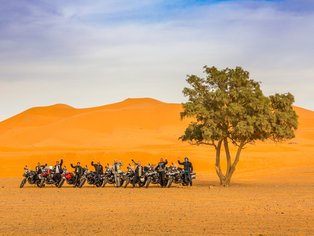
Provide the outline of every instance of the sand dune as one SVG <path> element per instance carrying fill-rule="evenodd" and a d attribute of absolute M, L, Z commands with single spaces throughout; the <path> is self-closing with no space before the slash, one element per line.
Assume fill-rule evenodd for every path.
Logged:
<path fill-rule="evenodd" d="M 35 235 L 49 234 L 53 231 L 55 235 L 101 235 L 108 234 L 171 235 L 175 234 L 198 235 L 313 235 L 314 153 L 314 112 L 296 107 L 300 123 L 296 138 L 285 143 L 275 144 L 269 141 L 249 146 L 242 154 L 231 188 L 220 188 L 214 169 L 214 152 L 213 148 L 192 146 L 178 140 L 189 121 L 180 121 L 181 105 L 164 103 L 151 99 L 128 99 L 119 103 L 94 108 L 78 109 L 62 104 L 45 107 L 33 108 L 0 123 L 0 201 L 1 217 L 0 235 L 16 235 L 28 233 Z M 154 187 L 147 189 L 119 189 L 108 187 L 99 189 L 91 186 L 86 186 L 82 189 L 76 189 L 66 186 L 61 189 L 46 186 L 43 190 L 30 185 L 19 190 L 23 165 L 27 164 L 32 167 L 39 161 L 53 164 L 56 159 L 63 158 L 66 165 L 79 160 L 84 164 L 90 164 L 90 160 L 100 160 L 104 163 L 111 162 L 115 159 L 121 159 L 126 163 L 132 158 L 148 162 L 156 162 L 161 157 L 167 157 L 171 162 L 186 155 L 190 157 L 197 173 L 197 178 L 192 188 L 178 186 L 168 189 Z M 6 176 L 19 176 L 13 178 Z"/>
<path fill-rule="evenodd" d="M 92 160 L 100 160 L 104 162 L 111 162 L 115 159 L 121 159 L 127 163 L 131 158 L 140 159 L 144 162 L 151 161 L 155 162 L 161 157 L 166 157 L 173 162 L 187 154 L 192 159 L 198 171 L 213 171 L 213 149 L 209 147 L 197 147 L 181 142 L 178 138 L 183 132 L 188 122 L 187 120 L 182 121 L 179 114 L 182 109 L 181 105 L 165 103 L 149 98 L 142 98 L 138 99 L 127 99 L 118 103 L 91 108 L 77 109 L 67 105 L 60 104 L 44 107 L 34 107 L 0 123 L 0 176 L 15 176 L 20 175 L 23 164 L 35 165 L 37 161 L 47 161 L 51 163 L 62 157 L 68 164 L 73 161 L 82 160 L 80 161 L 87 164 Z M 277 169 L 287 164 L 291 167 L 313 165 L 314 144 L 314 112 L 301 108 L 296 107 L 300 123 L 296 138 L 286 143 L 276 144 L 270 142 L 260 143 L 249 147 L 244 153 L 240 163 L 239 170 L 243 172 Z"/>

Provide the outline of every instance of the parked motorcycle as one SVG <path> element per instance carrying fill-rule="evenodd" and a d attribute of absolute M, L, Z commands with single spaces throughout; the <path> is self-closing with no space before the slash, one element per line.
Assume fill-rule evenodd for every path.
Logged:
<path fill-rule="evenodd" d="M 124 183 L 124 187 L 125 189 L 128 185 L 128 184 L 133 182 L 134 176 L 134 171 L 131 166 L 130 163 L 127 168 L 128 169 L 127 172 L 123 173 L 122 178 L 123 179 L 125 184 Z"/>
<path fill-rule="evenodd" d="M 66 168 L 63 168 L 62 178 L 58 185 L 59 188 L 61 188 L 65 182 L 69 185 L 76 185 L 76 183 L 77 185 L 75 176 L 72 172 L 68 172 Z"/>
<path fill-rule="evenodd" d="M 52 167 L 48 168 L 50 169 L 45 168 L 44 167 L 43 172 L 39 175 L 40 181 L 39 185 L 37 186 L 41 188 L 43 187 L 47 184 L 48 185 L 55 185 L 57 188 L 59 184 L 59 182 L 55 181 L 54 176 L 54 174 L 52 170 Z M 60 182 L 62 180 L 61 178 Z"/>
<path fill-rule="evenodd" d="M 166 174 L 167 183 L 166 187 L 169 188 L 170 188 L 173 183 L 178 184 L 180 184 L 184 186 L 187 186 L 189 183 L 188 179 L 186 178 L 186 174 L 184 170 L 181 168 L 177 168 L 177 167 L 173 165 L 169 167 L 168 168 Z M 196 178 L 196 174 L 195 173 L 191 173 L 191 179 L 195 179 Z"/>
<path fill-rule="evenodd" d="M 150 184 L 157 184 L 159 185 L 160 183 L 158 174 L 156 170 L 154 170 L 154 168 L 150 165 L 146 166 L 144 168 L 146 179 L 145 187 L 148 188 Z"/>
<path fill-rule="evenodd" d="M 106 168 L 103 178 L 103 185 L 101 186 L 105 187 L 106 184 L 112 184 L 116 186 L 117 187 L 121 187 L 123 185 L 124 181 L 123 177 L 124 173 L 120 170 L 119 170 L 116 172 L 113 171 L 113 168 L 109 167 L 109 165 L 107 165 Z"/>
<path fill-rule="evenodd" d="M 101 187 L 103 185 L 103 181 L 104 181 L 103 175 L 98 175 L 94 172 L 89 171 L 87 167 L 85 168 L 84 169 L 84 173 L 82 177 L 81 178 L 80 182 L 78 186 L 79 187 L 81 188 L 85 183 L 86 182 L 90 185 L 95 185 L 97 187 Z"/>
<path fill-rule="evenodd" d="M 34 171 L 28 170 L 30 169 L 25 169 L 24 172 L 23 177 L 24 177 L 22 181 L 21 180 L 20 188 L 23 188 L 24 186 L 27 182 L 31 185 L 32 185 L 36 184 L 39 188 L 40 179 L 38 177 L 36 172 Z"/>

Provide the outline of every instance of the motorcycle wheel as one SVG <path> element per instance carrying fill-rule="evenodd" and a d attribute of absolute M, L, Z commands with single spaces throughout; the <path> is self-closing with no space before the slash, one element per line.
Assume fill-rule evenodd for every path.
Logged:
<path fill-rule="evenodd" d="M 171 187 L 173 180 L 174 179 L 170 178 L 167 183 L 166 187 L 169 188 Z"/>
<path fill-rule="evenodd" d="M 126 188 L 128 185 L 130 181 L 128 178 L 125 182 L 124 188 Z"/>
<path fill-rule="evenodd" d="M 45 184 L 45 180 L 43 179 L 42 179 L 38 182 L 37 183 L 37 187 L 41 188 L 45 186 L 44 182 Z"/>
<path fill-rule="evenodd" d="M 80 182 L 78 186 L 80 188 L 82 188 L 86 181 L 86 178 L 83 178 Z"/>
<path fill-rule="evenodd" d="M 61 179 L 58 185 L 56 186 L 59 188 L 61 188 L 63 185 L 65 181 L 65 179 Z"/>
<path fill-rule="evenodd" d="M 22 187 L 24 186 L 26 182 L 26 178 L 24 178 L 21 183 L 20 186 L 20 188 L 24 188 Z"/>
<path fill-rule="evenodd" d="M 140 181 L 138 184 L 139 184 L 139 187 L 144 187 L 146 182 L 147 181 L 143 182 Z"/>
<path fill-rule="evenodd" d="M 151 178 L 148 178 L 146 182 L 145 187 L 148 188 L 150 184 L 151 180 Z"/>
<path fill-rule="evenodd" d="M 97 188 L 101 187 L 103 185 L 103 181 L 97 181 L 99 182 L 95 182 L 97 183 L 95 184 Z"/>

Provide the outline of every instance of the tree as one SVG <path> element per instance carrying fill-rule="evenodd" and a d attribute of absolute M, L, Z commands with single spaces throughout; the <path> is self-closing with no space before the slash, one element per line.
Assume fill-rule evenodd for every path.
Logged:
<path fill-rule="evenodd" d="M 210 67 L 204 66 L 205 78 L 201 78 L 195 75 L 187 75 L 187 81 L 190 86 L 183 89 L 183 94 L 188 98 L 188 102 L 183 103 L 183 111 L 180 118 L 193 118 L 191 122 L 186 129 L 184 135 L 179 138 L 197 145 L 209 145 L 215 147 L 216 157 L 215 168 L 221 185 L 225 186 L 229 186 L 230 182 L 240 158 L 241 152 L 247 144 L 251 144 L 258 140 L 262 141 L 269 139 L 278 142 L 293 138 L 295 136 L 294 132 L 297 128 L 298 122 L 296 113 L 293 109 L 294 96 L 290 93 L 284 94 L 276 94 L 268 97 L 263 94 L 259 83 L 249 78 L 249 73 L 240 67 L 233 69 L 227 68 L 219 71 L 216 67 Z M 226 160 L 226 170 L 223 171 L 221 165 L 221 154 L 222 146 L 224 147 Z M 236 146 L 235 158 L 231 157 L 230 144 Z"/>

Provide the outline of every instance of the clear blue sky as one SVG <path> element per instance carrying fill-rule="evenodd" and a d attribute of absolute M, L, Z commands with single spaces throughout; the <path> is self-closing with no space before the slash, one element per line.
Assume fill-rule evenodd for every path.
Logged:
<path fill-rule="evenodd" d="M 241 66 L 250 72 L 252 78 L 261 82 L 265 94 L 292 92 L 296 98 L 296 105 L 314 110 L 314 23 L 314 1 L 308 0 L 255 1 L 245 0 L 239 1 L 145 0 L 92 0 L 53 0 L 13 0 L 7 1 L 1 0 L 0 17 L 0 121 L 30 107 L 63 103 L 78 107 L 90 107 L 118 101 L 130 97 L 152 97 L 168 102 L 183 102 L 182 88 L 186 85 L 185 79 L 187 74 L 202 74 L 203 65 L 213 65 L 219 68 Z"/>

